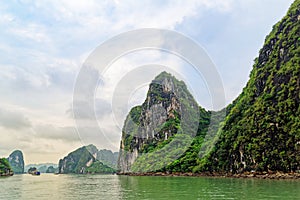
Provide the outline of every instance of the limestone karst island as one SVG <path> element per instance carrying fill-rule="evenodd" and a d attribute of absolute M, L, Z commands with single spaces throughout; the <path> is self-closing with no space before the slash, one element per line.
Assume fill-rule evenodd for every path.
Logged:
<path fill-rule="evenodd" d="M 0 3 L 0 81 L 0 133 L 0 199 L 10 200 L 53 199 L 139 199 L 143 200 L 150 199 L 300 199 L 300 0 L 245 1 L 231 0 L 209 1 L 203 0 L 191 1 L 72 1 L 9 1 Z M 217 92 L 225 92 L 226 104 L 217 110 L 207 106 L 210 100 L 203 91 L 209 88 L 203 77 L 197 76 L 191 62 L 176 52 L 162 48 L 166 46 L 176 49 L 182 38 L 190 38 L 204 48 L 202 54 L 212 59 L 225 88 L 217 88 Z M 191 42 L 189 54 L 201 60 L 196 51 Z M 135 81 L 139 82 L 130 93 L 124 89 Z M 159 30 L 160 35 L 153 39 L 151 30 Z M 86 93 L 77 95 L 77 86 Z M 161 48 L 153 48 L 152 43 L 161 44 Z M 134 36 L 133 42 L 131 33 L 147 33 Z M 125 103 L 118 94 L 128 97 Z M 143 67 L 154 71 L 138 71 Z M 170 32 L 177 34 L 174 42 Z M 188 45 L 184 43 L 180 48 L 185 49 Z M 141 48 L 136 41 L 145 44 Z M 81 77 L 81 73 L 91 75 Z M 184 59 L 182 63 L 176 59 Z"/>

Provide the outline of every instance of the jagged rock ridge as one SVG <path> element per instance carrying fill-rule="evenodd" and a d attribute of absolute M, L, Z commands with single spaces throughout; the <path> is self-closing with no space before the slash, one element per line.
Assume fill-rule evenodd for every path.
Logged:
<path fill-rule="evenodd" d="M 114 169 L 104 164 L 98 160 L 97 159 L 98 149 L 93 145 L 87 145 L 89 146 L 84 146 L 70 153 L 65 157 L 64 158 L 59 160 L 58 172 L 63 174 L 74 173 L 78 174 L 95 173 L 115 173 Z"/>
<path fill-rule="evenodd" d="M 145 102 L 140 106 L 132 108 L 125 121 L 122 133 L 118 164 L 118 169 L 122 172 L 129 172 L 133 170 L 146 170 L 143 164 L 135 161 L 148 160 L 151 158 L 142 158 L 141 154 L 146 153 L 156 152 L 164 147 L 171 145 L 177 140 L 182 142 L 180 145 L 184 148 L 190 142 L 192 137 L 196 135 L 198 128 L 199 107 L 194 99 L 187 89 L 186 85 L 182 81 L 178 81 L 175 77 L 165 72 L 163 72 L 154 79 L 150 85 Z M 163 158 L 162 151 L 160 154 L 156 154 L 156 159 Z M 177 152 L 178 155 L 183 153 L 185 149 L 182 149 L 183 152 Z M 162 166 L 157 166 L 156 170 L 162 167 Z M 147 170 L 154 170 L 151 167 Z M 139 163 L 134 166 L 132 165 L 135 163 Z M 156 163 L 161 162 L 163 162 L 157 160 Z M 168 153 L 173 150 L 171 148 Z M 153 163 L 149 165 L 155 166 Z M 158 165 L 163 165 L 162 163 Z"/>
<path fill-rule="evenodd" d="M 104 164 L 114 169 L 117 169 L 117 165 L 118 155 L 120 153 L 116 152 L 112 152 L 111 150 L 103 149 L 102 149 L 97 152 L 97 157 L 96 155 L 97 160 L 98 160 Z"/>

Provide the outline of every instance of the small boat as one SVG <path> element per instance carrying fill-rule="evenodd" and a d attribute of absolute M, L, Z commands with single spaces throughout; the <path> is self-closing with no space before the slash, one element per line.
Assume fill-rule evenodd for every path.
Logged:
<path fill-rule="evenodd" d="M 40 172 L 38 171 L 34 171 L 32 174 L 32 175 L 39 176 L 40 174 Z"/>

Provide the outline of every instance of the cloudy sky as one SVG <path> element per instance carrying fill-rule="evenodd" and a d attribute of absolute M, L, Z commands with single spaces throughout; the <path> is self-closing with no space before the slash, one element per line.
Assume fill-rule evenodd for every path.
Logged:
<path fill-rule="evenodd" d="M 190 38 L 199 44 L 207 53 L 214 64 L 222 80 L 227 103 L 231 102 L 239 94 L 246 83 L 254 60 L 263 44 L 265 36 L 269 33 L 273 25 L 284 16 L 292 0 L 212 0 L 168 1 L 132 1 L 104 0 L 100 1 L 92 0 L 81 1 L 61 0 L 42 1 L 26 0 L 14 0 L 10 1 L 0 1 L 0 127 L 0 157 L 5 157 L 15 149 L 21 149 L 24 154 L 26 163 L 58 162 L 58 160 L 71 151 L 83 145 L 93 142 L 100 148 L 118 149 L 123 119 L 131 106 L 140 103 L 144 100 L 148 82 L 141 83 L 132 91 L 123 112 L 117 118 L 111 111 L 112 94 L 116 87 L 126 79 L 126 75 L 132 72 L 138 66 L 154 63 L 172 67 L 186 81 L 199 103 L 207 109 L 212 109 L 209 93 L 205 87 L 205 80 L 194 78 L 193 73 L 185 63 L 177 57 L 158 50 L 134 52 L 115 61 L 106 72 L 102 87 L 96 92 L 95 107 L 99 127 L 88 126 L 90 119 L 88 115 L 84 115 L 84 105 L 79 125 L 88 124 L 81 131 L 77 131 L 78 122 L 74 121 L 72 106 L 74 85 L 80 70 L 83 64 L 95 48 L 112 37 L 127 31 L 143 28 L 152 28 L 174 30 Z M 100 135 L 99 128 L 105 133 Z"/>

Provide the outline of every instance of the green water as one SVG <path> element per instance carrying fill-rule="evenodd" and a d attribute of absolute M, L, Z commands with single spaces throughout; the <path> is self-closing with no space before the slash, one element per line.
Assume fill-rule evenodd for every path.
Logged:
<path fill-rule="evenodd" d="M 12 177 L 4 178 L 0 178 L 0 199 L 10 200 L 21 199 L 57 199 L 61 200 L 70 199 L 124 199 L 182 199 L 186 200 L 191 199 L 296 199 L 300 200 L 300 181 L 290 180 L 267 180 L 245 179 L 214 178 L 198 177 L 134 177 L 111 175 L 62 175 L 42 174 L 41 176 L 23 175 L 16 175 Z"/>

